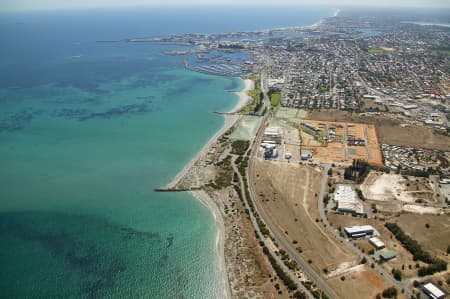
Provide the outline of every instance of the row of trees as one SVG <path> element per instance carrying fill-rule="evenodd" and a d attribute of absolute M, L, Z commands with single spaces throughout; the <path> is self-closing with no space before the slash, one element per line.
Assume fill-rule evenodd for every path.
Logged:
<path fill-rule="evenodd" d="M 265 253 L 268 258 L 270 263 L 280 279 L 282 280 L 288 289 L 292 291 L 297 289 L 298 287 L 296 283 L 290 278 L 288 274 L 283 271 L 283 270 L 278 264 L 275 259 L 270 253 L 267 247 L 264 246 L 263 249 L 264 255 Z"/>
<path fill-rule="evenodd" d="M 248 189 L 248 184 L 246 174 L 246 169 L 248 165 L 248 157 L 244 158 L 241 156 L 235 161 L 239 164 L 238 169 L 241 174 L 243 178 L 245 191 L 240 189 L 235 183 L 234 187 L 241 201 L 244 203 L 244 197 L 242 192 L 245 192 L 248 204 L 250 208 L 258 223 L 259 228 L 262 234 L 266 236 L 271 235 L 267 227 L 263 221 L 259 217 L 256 211 Z M 296 283 L 290 278 L 288 274 L 284 272 L 282 268 L 278 265 L 275 259 L 271 254 L 266 246 L 262 245 L 265 243 L 260 243 L 263 247 L 263 252 L 264 252 L 276 273 L 290 291 L 297 290 L 298 287 Z M 302 293 L 304 296 L 304 293 L 298 291 L 295 293 L 298 297 L 295 298 L 302 298 Z M 242 145 L 236 146 L 242 150 L 244 146 Z M 246 210 L 246 214 L 250 214 L 250 210 Z"/>
<path fill-rule="evenodd" d="M 424 277 L 422 276 L 432 275 L 435 273 L 448 270 L 447 269 L 447 264 L 445 261 L 435 258 L 437 259 L 433 259 L 433 263 L 429 265 L 424 267 L 420 267 L 418 271 L 418 275 Z"/>
<path fill-rule="evenodd" d="M 408 251 L 412 253 L 414 261 L 420 260 L 426 263 L 432 263 L 432 258 L 430 254 L 422 249 L 418 242 L 403 232 L 403 230 L 395 223 L 385 223 L 385 227 L 389 229 Z"/>
<path fill-rule="evenodd" d="M 419 260 L 430 265 L 424 266 L 419 268 L 418 273 L 419 276 L 425 276 L 434 274 L 434 273 L 447 270 L 447 263 L 440 259 L 433 257 L 420 246 L 417 241 L 411 238 L 411 237 L 404 233 L 402 229 L 395 223 L 386 223 L 384 227 L 388 228 L 407 250 L 413 254 L 413 258 L 415 261 Z"/>

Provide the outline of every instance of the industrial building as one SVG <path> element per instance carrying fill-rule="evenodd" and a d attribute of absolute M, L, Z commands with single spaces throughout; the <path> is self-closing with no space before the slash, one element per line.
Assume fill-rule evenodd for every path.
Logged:
<path fill-rule="evenodd" d="M 385 248 L 385 244 L 379 239 L 377 237 L 373 237 L 369 239 L 369 243 L 371 244 L 378 250 Z"/>
<path fill-rule="evenodd" d="M 438 287 L 432 283 L 430 282 L 427 283 L 423 285 L 423 292 L 429 296 L 429 298 L 436 299 L 442 299 L 446 297 L 446 293 Z"/>
<path fill-rule="evenodd" d="M 276 127 L 272 126 L 271 127 L 267 127 L 264 132 L 264 138 L 268 140 L 276 141 L 277 143 L 281 143 L 283 132 L 283 131 L 280 127 Z"/>
<path fill-rule="evenodd" d="M 302 121 L 301 126 L 307 129 L 312 131 L 315 135 L 316 134 L 320 133 L 321 130 L 313 125 L 309 123 L 303 122 Z"/>
<path fill-rule="evenodd" d="M 381 261 L 387 261 L 392 259 L 396 257 L 396 252 L 387 250 L 380 252 L 379 256 Z"/>
<path fill-rule="evenodd" d="M 336 189 L 334 193 L 334 199 L 337 204 L 337 211 L 344 213 L 348 213 L 360 215 L 364 215 L 363 204 L 358 198 L 356 191 L 349 185 L 337 185 Z"/>
<path fill-rule="evenodd" d="M 301 159 L 302 161 L 306 161 L 310 160 L 313 156 L 313 151 L 311 150 L 301 150 Z"/>
<path fill-rule="evenodd" d="M 344 230 L 348 237 L 353 238 L 358 238 L 363 237 L 367 235 L 373 235 L 374 233 L 374 228 L 370 225 L 363 225 L 361 226 L 355 226 L 345 227 Z"/>

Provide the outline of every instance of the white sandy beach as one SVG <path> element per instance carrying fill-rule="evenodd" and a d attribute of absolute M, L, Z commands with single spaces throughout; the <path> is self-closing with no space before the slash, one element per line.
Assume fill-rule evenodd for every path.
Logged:
<path fill-rule="evenodd" d="M 244 80 L 244 88 L 242 91 L 236 92 L 239 98 L 234 108 L 229 111 L 229 113 L 236 113 L 243 109 L 244 107 L 252 101 L 252 98 L 248 95 L 248 91 L 253 90 L 254 88 L 254 81 L 249 79 L 245 79 L 247 80 Z"/>
<path fill-rule="evenodd" d="M 225 259 L 224 255 L 225 233 L 225 228 L 224 223 L 221 212 L 217 206 L 206 192 L 202 190 L 197 191 L 191 191 L 191 194 L 197 199 L 212 212 L 215 221 L 217 232 L 216 245 L 217 253 L 219 261 L 219 267 L 221 274 L 223 282 L 224 290 L 223 298 L 231 298 L 231 292 L 230 285 L 228 279 L 228 274 L 226 270 Z"/>
<path fill-rule="evenodd" d="M 169 188 L 174 188 L 179 182 L 189 171 L 201 157 L 209 151 L 211 145 L 215 143 L 217 139 L 232 127 L 240 117 L 237 113 L 251 101 L 251 97 L 248 96 L 248 91 L 254 88 L 254 82 L 251 80 L 245 80 L 244 90 L 235 93 L 239 96 L 237 103 L 229 112 L 231 114 L 223 114 L 224 119 L 224 123 L 220 130 L 216 132 L 202 148 L 185 166 L 172 180 L 166 187 Z M 224 252 L 225 234 L 225 230 L 224 223 L 220 209 L 208 194 L 202 190 L 192 191 L 190 193 L 209 209 L 213 215 L 216 223 L 217 233 L 216 244 L 220 270 L 222 276 L 224 288 L 224 298 L 231 298 L 231 290 L 226 269 Z"/>
<path fill-rule="evenodd" d="M 206 154 L 212 144 L 221 136 L 233 126 L 240 117 L 239 115 L 233 114 L 224 114 L 224 124 L 209 140 L 202 148 L 185 166 L 171 181 L 170 183 L 166 185 L 166 188 L 174 188 L 180 180 L 182 178 L 186 175 L 188 171 L 202 155 Z M 235 113 L 241 110 L 251 99 L 246 92 L 254 88 L 254 81 L 246 79 L 248 80 L 244 80 L 245 84 L 244 89 L 241 91 L 235 93 L 239 96 L 239 98 L 236 104 L 228 113 Z"/>

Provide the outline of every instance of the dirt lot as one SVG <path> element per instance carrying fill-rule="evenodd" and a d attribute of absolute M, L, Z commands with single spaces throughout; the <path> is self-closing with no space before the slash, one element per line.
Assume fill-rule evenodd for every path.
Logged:
<path fill-rule="evenodd" d="M 340 294 L 344 293 L 346 296 L 342 298 L 354 299 L 365 298 L 375 298 L 375 296 L 383 290 L 390 286 L 383 278 L 383 277 L 373 271 L 370 271 L 367 266 L 363 266 L 358 270 L 338 276 L 333 278 L 328 281 L 330 285 L 334 289 Z M 342 282 L 341 277 L 345 278 Z"/>
<path fill-rule="evenodd" d="M 305 132 L 300 130 L 301 142 L 302 145 L 308 147 L 317 147 L 321 146 L 321 143 L 319 141 L 315 140 L 313 136 Z"/>
<path fill-rule="evenodd" d="M 390 174 L 371 171 L 367 178 L 361 186 L 361 189 L 365 198 L 373 200 L 382 201 L 396 200 L 409 203 L 420 202 L 436 203 L 437 201 L 428 179 L 411 177 L 394 174 Z"/>
<path fill-rule="evenodd" d="M 419 217 L 417 215 L 404 213 L 398 219 L 398 224 L 406 233 L 418 241 L 426 250 L 431 252 L 431 253 L 443 255 L 446 251 L 448 246 L 450 246 L 450 217 L 446 215 L 437 216 L 433 215 L 423 215 Z M 429 228 L 425 227 L 428 223 Z M 447 259 L 450 262 L 449 256 Z"/>
<path fill-rule="evenodd" d="M 437 134 L 431 129 L 425 127 L 419 126 L 402 127 L 399 125 L 407 121 L 402 119 L 397 119 L 391 116 L 385 115 L 370 115 L 360 116 L 356 113 L 350 114 L 349 112 L 341 111 L 327 111 L 315 112 L 309 112 L 305 119 L 311 119 L 325 121 L 356 122 L 371 124 L 375 124 L 380 144 L 381 143 L 401 146 L 443 150 L 448 151 L 450 148 L 450 137 Z M 414 139 L 410 137 L 414 135 Z"/>

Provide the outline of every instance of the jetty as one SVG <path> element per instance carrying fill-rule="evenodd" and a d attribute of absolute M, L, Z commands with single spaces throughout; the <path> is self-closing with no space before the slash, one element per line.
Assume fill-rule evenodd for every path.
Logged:
<path fill-rule="evenodd" d="M 155 188 L 154 191 L 157 192 L 184 192 L 195 191 L 202 190 L 202 188 L 201 187 L 183 188 L 175 188 L 165 187 L 161 187 L 159 188 Z"/>

